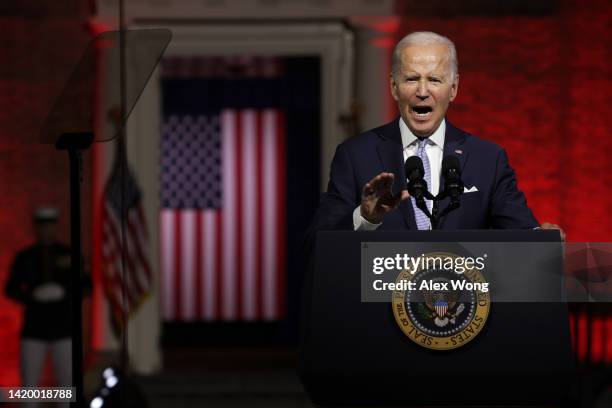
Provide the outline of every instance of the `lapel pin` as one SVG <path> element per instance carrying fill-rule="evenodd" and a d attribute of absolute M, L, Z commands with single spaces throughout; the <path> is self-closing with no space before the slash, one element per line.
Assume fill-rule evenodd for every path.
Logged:
<path fill-rule="evenodd" d="M 456 152 L 455 153 L 459 155 L 460 155 L 464 152 L 462 150 L 458 149 L 454 151 Z"/>

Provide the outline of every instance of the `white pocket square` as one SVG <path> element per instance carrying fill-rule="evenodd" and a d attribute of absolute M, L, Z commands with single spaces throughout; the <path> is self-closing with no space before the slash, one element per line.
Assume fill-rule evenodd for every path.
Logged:
<path fill-rule="evenodd" d="M 476 186 L 473 186 L 468 189 L 467 187 L 464 187 L 464 193 L 468 193 L 477 192 L 478 190 Z"/>

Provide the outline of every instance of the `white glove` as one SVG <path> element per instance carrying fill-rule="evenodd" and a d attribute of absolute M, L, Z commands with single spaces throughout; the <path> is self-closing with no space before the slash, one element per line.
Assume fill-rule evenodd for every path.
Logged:
<path fill-rule="evenodd" d="M 60 300 L 64 297 L 65 291 L 62 286 L 55 283 L 48 283 L 39 286 L 34 289 L 33 294 L 33 298 L 39 302 L 51 302 Z"/>

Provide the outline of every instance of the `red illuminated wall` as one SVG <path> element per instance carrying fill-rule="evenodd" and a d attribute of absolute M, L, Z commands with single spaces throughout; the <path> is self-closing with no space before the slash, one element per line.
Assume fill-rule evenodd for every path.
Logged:
<path fill-rule="evenodd" d="M 403 18 L 398 35 L 419 30 L 430 30 L 446 35 L 454 41 L 458 49 L 460 79 L 459 94 L 449 111 L 449 119 L 456 125 L 470 132 L 498 143 L 507 149 L 511 162 L 517 173 L 520 187 L 526 194 L 530 205 L 540 222 L 548 221 L 562 225 L 571 241 L 612 241 L 612 218 L 607 215 L 612 207 L 612 161 L 610 157 L 612 139 L 607 122 L 612 114 L 612 52 L 611 31 L 612 3 L 602 0 L 583 2 L 562 2 L 556 13 L 542 16 L 475 16 L 463 15 L 443 18 L 420 16 Z"/>
<path fill-rule="evenodd" d="M 68 162 L 66 152 L 56 152 L 53 146 L 31 143 L 49 109 L 52 100 L 58 91 L 57 80 L 65 76 L 77 58 L 88 38 L 83 16 L 79 10 L 54 4 L 49 1 L 31 2 L 31 10 L 14 6 L 7 7 L 0 16 L 0 110 L 0 360 L 0 386 L 19 385 L 18 356 L 18 335 L 21 324 L 21 307 L 5 298 L 3 294 L 10 264 L 16 251 L 32 242 L 31 220 L 33 209 L 41 205 L 53 205 L 60 209 L 60 233 L 62 241 L 68 242 L 69 237 Z M 85 183 L 83 187 L 84 209 L 84 249 L 88 250 L 89 183 Z M 54 10 L 58 15 L 48 14 Z M 86 172 L 84 179 L 88 180 L 89 176 Z"/>

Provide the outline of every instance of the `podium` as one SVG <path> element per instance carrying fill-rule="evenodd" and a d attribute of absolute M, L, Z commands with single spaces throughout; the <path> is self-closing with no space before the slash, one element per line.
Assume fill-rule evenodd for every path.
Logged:
<path fill-rule="evenodd" d="M 305 280 L 304 305 L 301 328 L 298 370 L 305 389 L 313 402 L 321 406 L 465 406 L 559 405 L 564 400 L 573 376 L 573 367 L 567 305 L 563 300 L 560 237 L 557 231 L 520 231 L 483 230 L 477 231 L 324 231 L 318 233 L 311 258 L 311 267 Z M 440 243 L 475 243 L 505 243 L 511 248 L 513 243 L 546 244 L 559 257 L 555 260 L 542 260 L 549 273 L 514 268 L 514 277 L 505 272 L 506 288 L 517 295 L 512 299 L 507 297 L 498 301 L 491 295 L 490 309 L 485 325 L 475 338 L 459 348 L 440 350 L 422 347 L 404 333 L 394 317 L 391 302 L 362 302 L 361 255 L 365 243 L 410 243 L 430 250 Z M 534 280 L 533 289 L 546 291 L 542 301 L 520 301 L 525 280 L 521 276 Z M 534 251 L 532 257 L 538 257 L 541 251 Z"/>

